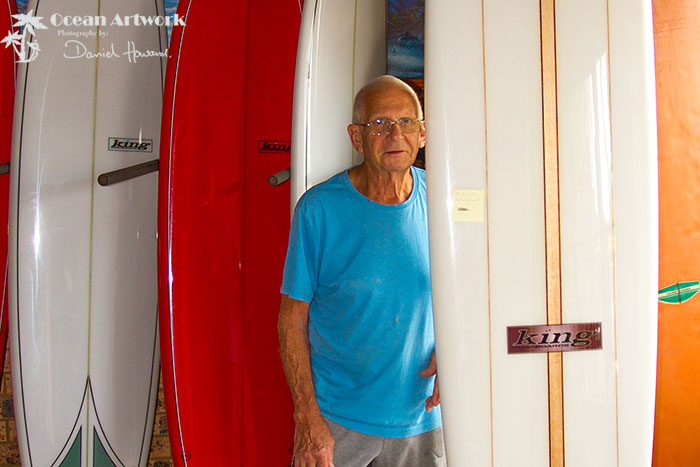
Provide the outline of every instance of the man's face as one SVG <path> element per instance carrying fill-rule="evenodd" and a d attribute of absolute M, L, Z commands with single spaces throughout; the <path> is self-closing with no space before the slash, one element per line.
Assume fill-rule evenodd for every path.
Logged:
<path fill-rule="evenodd" d="M 422 123 L 419 132 L 403 133 L 396 125 L 392 125 L 389 134 L 383 135 L 372 135 L 368 128 L 355 125 L 348 127 L 352 143 L 356 150 L 364 155 L 365 162 L 373 169 L 383 172 L 402 172 L 408 169 L 415 160 L 419 149 L 425 145 L 425 129 Z M 413 101 L 407 93 L 399 89 L 390 88 L 370 94 L 367 98 L 365 105 L 364 123 L 380 118 L 390 119 L 395 121 L 403 117 L 418 118 L 418 113 Z"/>

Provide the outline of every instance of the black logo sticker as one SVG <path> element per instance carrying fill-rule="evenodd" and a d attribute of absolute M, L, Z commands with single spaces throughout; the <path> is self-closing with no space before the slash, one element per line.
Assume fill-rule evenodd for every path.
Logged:
<path fill-rule="evenodd" d="M 258 152 L 263 153 L 278 153 L 285 154 L 291 152 L 291 144 L 289 141 L 267 140 L 258 140 Z"/>
<path fill-rule="evenodd" d="M 108 141 L 108 151 L 120 151 L 133 152 L 152 153 L 153 151 L 153 139 L 133 138 L 122 138 L 110 137 Z"/>

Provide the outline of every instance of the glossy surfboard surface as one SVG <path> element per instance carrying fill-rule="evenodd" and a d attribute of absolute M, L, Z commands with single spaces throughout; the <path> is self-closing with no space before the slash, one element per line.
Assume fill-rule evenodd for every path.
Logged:
<path fill-rule="evenodd" d="M 432 274 L 439 380 L 449 466 L 641 466 L 650 464 L 654 416 L 658 243 L 656 140 L 651 5 L 644 1 L 574 1 L 427 1 L 426 10 L 425 88 L 428 143 L 426 151 Z"/>
<path fill-rule="evenodd" d="M 128 53 L 128 48 L 162 54 L 166 46 L 165 29 L 154 26 L 123 26 L 111 23 L 117 15 L 163 16 L 163 2 L 148 0 L 41 0 L 28 3 L 26 20 L 35 22 L 29 39 L 40 48 L 30 50 L 18 70 L 13 140 L 10 200 L 10 252 L 9 285 L 13 389 L 18 442 L 23 466 L 145 466 L 148 458 L 157 390 L 159 356 L 157 322 L 156 229 L 157 174 L 151 173 L 107 186 L 98 185 L 99 175 L 158 158 L 165 57 L 145 58 Z M 50 21 L 53 14 L 74 17 L 105 17 L 105 25 L 56 26 Z"/>
<path fill-rule="evenodd" d="M 6 227 L 8 222 L 9 167 L 11 148 L 13 113 L 15 90 L 15 55 L 13 47 L 0 47 L 0 168 L 4 168 L 0 174 L 0 226 L 4 226 L 0 230 L 0 265 L 5 264 L 5 270 L 0 274 L 2 278 L 2 302 L 0 302 L 0 378 L 4 369 L 5 354 L 8 330 L 7 261 L 7 231 Z M 11 16 L 17 14 L 17 8 L 14 0 L 6 0 L 0 7 L 0 19 L 7 30 L 0 29 L 0 33 L 10 34 L 15 31 L 14 24 L 16 19 Z"/>
<path fill-rule="evenodd" d="M 201 0 L 181 0 L 177 8 L 186 25 L 173 30 L 164 104 L 159 201 L 159 300 L 164 387 L 171 449 L 175 466 L 285 466 L 290 462 L 294 431 L 292 402 L 279 357 L 276 323 L 280 301 L 279 288 L 289 228 L 289 183 L 271 186 L 267 178 L 289 168 L 293 74 L 301 7 L 294 1 L 229 1 L 220 3 L 214 12 L 226 22 L 213 26 L 211 3 Z M 211 44 L 216 44 L 217 55 L 211 55 Z"/>
<path fill-rule="evenodd" d="M 291 204 L 292 211 L 299 198 L 306 190 L 339 172 L 361 162 L 363 157 L 352 149 L 345 129 L 352 120 L 352 108 L 354 96 L 361 87 L 372 79 L 386 73 L 386 7 L 384 1 L 368 0 L 308 0 L 305 4 L 299 39 L 294 90 L 294 113 L 292 129 Z"/>
<path fill-rule="evenodd" d="M 687 467 L 700 465 L 700 446 L 696 440 L 700 431 L 700 399 L 697 394 L 700 383 L 700 343 L 697 338 L 700 333 L 700 298 L 697 294 L 697 284 L 700 279 L 700 258 L 696 251 L 700 241 L 700 95 L 700 12 L 697 2 L 688 0 L 678 1 L 656 0 L 653 4 L 654 18 L 659 155 L 660 231 L 659 328 L 658 374 L 654 450 L 654 465 L 658 467 L 668 466 Z M 664 295 L 663 290 L 670 288 L 679 292 Z"/>

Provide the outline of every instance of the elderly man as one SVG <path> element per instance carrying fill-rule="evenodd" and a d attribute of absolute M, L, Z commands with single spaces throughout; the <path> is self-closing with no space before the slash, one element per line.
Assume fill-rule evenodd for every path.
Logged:
<path fill-rule="evenodd" d="M 352 122 L 347 129 L 353 147 L 365 156 L 362 164 L 340 173 L 309 190 L 298 203 L 293 219 L 283 281 L 279 328 L 282 360 L 295 405 L 295 466 L 348 467 L 445 466 L 440 410 L 437 390 L 429 267 L 425 172 L 412 166 L 419 149 L 425 145 L 425 132 L 419 100 L 409 86 L 392 76 L 382 76 L 368 83 L 356 96 Z"/>

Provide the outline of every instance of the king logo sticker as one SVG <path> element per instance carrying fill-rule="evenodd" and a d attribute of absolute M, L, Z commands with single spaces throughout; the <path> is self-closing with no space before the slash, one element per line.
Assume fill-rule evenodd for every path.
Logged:
<path fill-rule="evenodd" d="M 291 144 L 289 141 L 269 140 L 258 140 L 258 153 L 276 153 L 285 154 L 290 153 L 291 149 Z"/>
<path fill-rule="evenodd" d="M 135 138 L 124 138 L 110 137 L 108 140 L 108 151 L 117 151 L 149 153 L 153 152 L 153 139 Z"/>
<path fill-rule="evenodd" d="M 507 332 L 508 354 L 526 353 L 541 353 L 592 350 L 602 348 L 602 322 L 587 323 L 552 325 L 542 325 L 508 326 Z"/>

